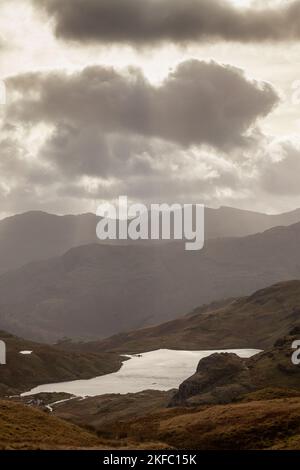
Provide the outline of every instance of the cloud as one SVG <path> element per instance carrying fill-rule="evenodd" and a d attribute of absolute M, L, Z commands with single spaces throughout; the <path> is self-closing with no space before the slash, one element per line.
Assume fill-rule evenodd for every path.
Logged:
<path fill-rule="evenodd" d="M 7 79 L 8 100 L 1 128 L 0 197 L 2 211 L 11 212 L 36 208 L 57 212 L 94 210 L 99 200 L 111 200 L 126 193 L 131 199 L 148 202 L 159 201 L 200 202 L 210 204 L 233 204 L 254 194 L 267 194 L 265 173 L 271 162 L 263 135 L 260 131 L 258 120 L 268 114 L 278 102 L 277 94 L 270 84 L 249 80 L 240 69 L 215 63 L 192 60 L 180 63 L 159 86 L 151 84 L 139 69 L 131 68 L 121 71 L 106 67 L 94 66 L 77 72 L 47 71 L 24 74 Z"/>
<path fill-rule="evenodd" d="M 225 157 L 216 156 L 211 153 L 202 151 L 196 147 L 188 151 L 160 140 L 129 136 L 92 134 L 83 132 L 83 136 L 79 135 L 73 140 L 73 130 L 68 136 L 68 129 L 61 129 L 62 137 L 57 129 L 54 137 L 47 139 L 36 155 L 31 158 L 28 144 L 23 141 L 22 136 L 12 136 L 1 141 L 1 166 L 0 199 L 1 211 L 7 213 L 35 209 L 57 212 L 82 212 L 95 210 L 99 201 L 116 199 L 120 194 L 126 194 L 130 199 L 148 202 L 160 201 L 181 202 L 195 201 L 210 202 L 220 191 L 229 192 L 238 187 L 240 179 L 238 165 L 234 162 L 227 162 Z M 91 149 L 99 139 L 102 143 L 94 155 Z M 70 144 L 64 145 L 65 136 L 70 140 Z M 106 152 L 110 153 L 108 160 Z"/>
<path fill-rule="evenodd" d="M 155 45 L 162 42 L 170 42 L 180 44 L 211 40 L 220 40 L 247 42 L 266 41 L 300 40 L 300 0 L 278 3 L 274 6 L 241 8 L 225 0 L 70 0 L 34 0 L 38 8 L 42 6 L 55 21 L 55 30 L 56 36 L 63 39 L 81 42 L 118 43 L 130 44 L 136 46 Z"/>
<path fill-rule="evenodd" d="M 114 69 L 98 66 L 89 67 L 80 72 L 69 74 L 63 72 L 33 73 L 18 76 L 7 80 L 10 95 L 12 100 L 7 111 L 7 119 L 34 124 L 44 122 L 56 127 L 64 125 L 65 135 L 62 147 L 66 147 L 73 131 L 73 140 L 77 139 L 82 129 L 93 128 L 96 136 L 97 129 L 105 134 L 138 135 L 151 138 L 159 138 L 185 147 L 204 144 L 223 150 L 251 143 L 251 130 L 257 125 L 257 120 L 269 114 L 278 101 L 278 97 L 273 87 L 268 83 L 252 81 L 246 78 L 240 69 L 215 63 L 191 60 L 181 63 L 158 87 L 151 84 L 139 69 L 132 68 L 120 73 Z M 62 132 L 54 137 L 63 139 Z"/>
<path fill-rule="evenodd" d="M 6 107 L 1 136 L 2 159 L 0 168 L 3 180 L 7 182 L 0 190 L 1 207 L 8 211 L 15 207 L 43 207 L 61 211 L 62 200 L 67 208 L 75 201 L 78 208 L 97 200 L 114 198 L 123 193 L 134 199 L 159 200 L 200 200 L 206 202 L 222 193 L 228 194 L 238 187 L 241 176 L 235 155 L 249 150 L 256 145 L 257 120 L 270 112 L 278 100 L 275 90 L 269 84 L 248 80 L 241 70 L 228 66 L 194 60 L 181 63 L 159 86 L 152 85 L 138 68 L 130 68 L 122 72 L 106 67 L 96 66 L 72 73 L 60 71 L 27 73 L 7 79 L 9 101 Z"/>

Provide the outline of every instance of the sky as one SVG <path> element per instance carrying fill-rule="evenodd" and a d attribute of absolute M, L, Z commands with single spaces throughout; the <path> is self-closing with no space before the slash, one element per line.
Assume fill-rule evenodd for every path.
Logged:
<path fill-rule="evenodd" d="M 41 210 L 60 214 L 94 212 L 100 203 L 117 200 L 120 195 L 125 195 L 133 202 L 201 203 L 211 207 L 230 206 L 249 210 L 277 213 L 300 208 L 300 0 L 4 0 L 0 0 L 0 77 L 7 93 L 0 86 L 0 217 L 30 210 Z"/>

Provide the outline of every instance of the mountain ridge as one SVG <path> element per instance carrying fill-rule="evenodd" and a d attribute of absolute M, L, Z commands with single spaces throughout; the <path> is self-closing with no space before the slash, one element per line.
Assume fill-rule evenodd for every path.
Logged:
<path fill-rule="evenodd" d="M 40 341 L 53 342 L 65 337 L 89 340 L 104 338 L 115 334 L 165 322 L 179 317 L 198 306 L 234 297 L 243 296 L 276 283 L 300 278 L 300 223 L 284 227 L 276 227 L 262 233 L 240 238 L 226 238 L 207 241 L 202 251 L 188 253 L 181 242 L 176 242 L 154 246 L 134 245 L 112 245 L 90 244 L 72 248 L 61 256 L 29 264 L 0 276 L 0 328 L 24 337 Z"/>
<path fill-rule="evenodd" d="M 30 211 L 25 213 L 10 216 L 0 221 L 0 273 L 13 269 L 16 269 L 30 262 L 48 259 L 56 256 L 60 256 L 71 248 L 92 243 L 100 243 L 96 236 L 96 226 L 99 219 L 95 214 L 89 213 L 74 215 L 57 215 L 41 211 Z M 272 215 L 226 207 L 221 207 L 217 209 L 205 208 L 205 240 L 234 236 L 239 237 L 261 232 L 275 226 L 283 225 L 287 226 L 300 221 L 300 209 L 276 215 Z M 120 244 L 119 241 L 109 243 Z"/>
<path fill-rule="evenodd" d="M 200 307 L 188 314 L 172 321 L 151 327 L 117 335 L 98 342 L 82 344 L 83 350 L 96 350 L 137 353 L 163 348 L 170 349 L 202 350 L 209 349 L 233 349 L 254 348 L 261 349 L 270 348 L 279 336 L 286 336 L 290 330 L 300 325 L 300 279 L 283 283 L 279 283 L 255 292 L 248 296 Z"/>

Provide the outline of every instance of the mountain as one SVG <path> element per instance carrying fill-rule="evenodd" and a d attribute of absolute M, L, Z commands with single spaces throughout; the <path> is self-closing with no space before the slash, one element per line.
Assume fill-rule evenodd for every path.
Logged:
<path fill-rule="evenodd" d="M 205 208 L 205 236 L 206 240 L 214 238 L 235 237 L 241 237 L 265 231 L 275 227 L 292 225 L 300 221 L 300 209 L 281 214 L 272 215 L 222 206 L 217 209 Z"/>
<path fill-rule="evenodd" d="M 247 295 L 256 290 L 281 281 L 300 278 L 300 223 L 290 226 L 271 229 L 263 233 L 241 238 L 209 240 L 202 251 L 186 252 L 182 242 L 156 246 L 110 246 L 96 244 L 73 248 L 62 256 L 28 265 L 0 276 L 0 328 L 27 338 L 45 341 L 55 341 L 65 336 L 84 339 L 103 338 L 114 334 L 164 322 L 176 318 L 200 305 L 227 298 Z M 290 312 L 295 322 L 298 318 L 298 311 Z M 230 321 L 222 328 L 229 328 Z M 228 329 L 228 336 L 233 333 Z M 240 343 L 245 344 L 240 336 Z M 212 347 L 218 347 L 216 342 Z"/>
<path fill-rule="evenodd" d="M 23 266 L 28 263 L 59 256 L 74 247 L 98 242 L 96 235 L 96 226 L 99 219 L 93 214 L 59 216 L 37 211 L 33 211 L 7 218 L 0 221 L 0 273 Z M 205 208 L 205 239 L 227 237 L 244 236 L 264 231 L 275 226 L 285 226 L 300 222 L 300 209 L 288 213 L 277 215 L 270 215 L 230 208 L 222 207 L 218 209 Z"/>
<path fill-rule="evenodd" d="M 164 264 L 162 253 L 169 259 L 173 252 L 162 248 L 105 246 L 95 244 L 72 249 L 61 257 L 27 265 L 15 271 L 8 272 L 0 277 L 0 327 L 24 337 L 46 341 L 55 341 L 65 336 L 76 338 L 87 338 L 104 337 L 129 328 L 137 328 L 158 319 L 162 308 L 168 305 L 168 300 L 173 284 L 169 269 Z M 169 311 L 174 306 L 172 302 Z"/>
<path fill-rule="evenodd" d="M 89 343 L 82 345 L 82 350 L 96 351 L 100 350 L 133 353 L 145 352 L 162 348 L 191 350 L 251 348 L 263 349 L 271 347 L 278 337 L 286 335 L 290 330 L 300 324 L 300 281 L 290 281 L 277 284 L 256 292 L 249 296 L 221 303 L 214 303 L 209 306 L 196 309 L 191 313 L 176 320 L 151 327 L 117 335 L 99 342 Z"/>
<path fill-rule="evenodd" d="M 76 350 L 68 351 L 63 351 L 55 347 L 24 340 L 2 331 L 0 331 L 0 337 L 2 341 L 5 341 L 7 350 L 7 364 L 0 366 L 0 394 L 1 396 L 14 394 L 27 391 L 40 384 L 81 379 L 88 379 L 97 376 L 117 371 L 122 366 L 122 359 L 118 354 L 100 353 L 91 353 L 77 352 Z M 25 355 L 21 354 L 22 351 L 32 351 L 32 353 Z"/>
<path fill-rule="evenodd" d="M 10 269 L 18 268 L 27 263 L 61 255 L 72 247 L 96 241 L 96 217 L 92 214 L 59 216 L 37 211 L 33 211 L 22 214 L 6 218 L 0 222 L 0 272 L 4 272 Z"/>

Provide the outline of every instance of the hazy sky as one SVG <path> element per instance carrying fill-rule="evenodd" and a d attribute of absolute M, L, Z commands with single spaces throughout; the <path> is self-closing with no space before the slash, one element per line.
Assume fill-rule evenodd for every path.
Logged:
<path fill-rule="evenodd" d="M 133 200 L 152 202 L 200 202 L 214 207 L 225 205 L 269 212 L 279 212 L 300 207 L 300 0 L 104 0 L 0 0 L 0 71 L 6 86 L 6 105 L 0 105 L 1 135 L 0 160 L 0 216 L 35 209 L 61 213 L 94 211 L 100 202 L 126 195 Z"/>

